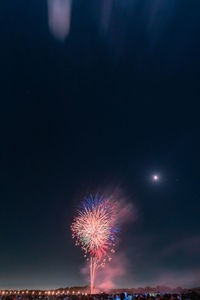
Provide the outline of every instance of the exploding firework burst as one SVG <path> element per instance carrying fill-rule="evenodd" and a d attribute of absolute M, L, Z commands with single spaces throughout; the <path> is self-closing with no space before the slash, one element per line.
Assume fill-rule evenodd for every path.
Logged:
<path fill-rule="evenodd" d="M 86 198 L 82 203 L 77 215 L 74 219 L 74 221 L 71 226 L 72 232 L 72 237 L 76 239 L 76 245 L 81 246 L 84 252 L 86 257 L 89 256 L 90 258 L 90 265 L 91 287 L 91 294 L 93 290 L 94 280 L 96 269 L 100 266 L 104 266 L 107 260 L 110 261 L 111 259 L 110 254 L 115 252 L 114 248 L 117 238 L 119 231 L 119 227 L 117 221 L 117 214 L 118 208 L 117 203 L 109 199 L 107 199 L 102 196 L 99 199 L 97 194 L 94 198 L 91 194 L 90 197 Z"/>

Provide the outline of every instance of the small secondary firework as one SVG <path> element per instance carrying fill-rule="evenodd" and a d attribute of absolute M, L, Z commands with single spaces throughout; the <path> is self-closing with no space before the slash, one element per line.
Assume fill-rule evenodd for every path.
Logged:
<path fill-rule="evenodd" d="M 97 193 L 94 197 L 91 195 L 83 200 L 71 226 L 72 233 L 72 237 L 76 239 L 76 245 L 81 246 L 85 254 L 85 257 L 90 257 L 90 269 L 91 291 L 91 295 L 93 292 L 95 275 L 97 267 L 104 266 L 106 262 L 111 260 L 111 253 L 115 252 L 114 248 L 116 241 L 118 237 L 119 230 L 119 226 L 117 220 L 118 207 L 117 202 L 109 198 L 99 197 Z"/>

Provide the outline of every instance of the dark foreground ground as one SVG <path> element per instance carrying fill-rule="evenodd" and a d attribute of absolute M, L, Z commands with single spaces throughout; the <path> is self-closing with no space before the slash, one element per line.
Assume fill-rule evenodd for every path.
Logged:
<path fill-rule="evenodd" d="M 184 291 L 184 293 L 156 293 L 134 294 L 121 293 L 117 294 L 108 294 L 102 293 L 100 294 L 90 295 L 86 293 L 71 294 L 67 294 L 49 291 L 43 292 L 45 291 L 30 291 L 32 292 L 26 291 L 21 292 L 3 291 L 1 292 L 0 299 L 5 300 L 33 300 L 37 299 L 46 300 L 114 300 L 171 300 L 200 300 L 200 289 L 195 289 L 197 290 L 192 290 Z"/>

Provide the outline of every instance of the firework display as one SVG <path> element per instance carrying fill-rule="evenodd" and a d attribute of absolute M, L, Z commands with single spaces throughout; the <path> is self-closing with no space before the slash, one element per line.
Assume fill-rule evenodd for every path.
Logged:
<path fill-rule="evenodd" d="M 95 274 L 97 268 L 101 266 L 103 267 L 107 261 L 111 260 L 111 254 L 115 252 L 114 248 L 118 235 L 119 231 L 119 227 L 117 221 L 117 216 L 118 206 L 116 202 L 108 198 L 100 197 L 100 199 L 96 193 L 95 198 L 91 195 L 82 202 L 75 218 L 71 226 L 72 232 L 72 237 L 76 239 L 76 245 L 81 246 L 85 254 L 85 257 L 89 257 L 90 261 L 90 271 L 91 289 L 91 293 L 93 293 Z"/>

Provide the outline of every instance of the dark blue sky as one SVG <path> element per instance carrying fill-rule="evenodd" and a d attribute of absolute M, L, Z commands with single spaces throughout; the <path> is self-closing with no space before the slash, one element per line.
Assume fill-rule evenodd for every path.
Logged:
<path fill-rule="evenodd" d="M 199 113 L 200 26 L 198 1 L 153 1 L 147 0 L 115 1 L 108 14 L 106 5 L 102 11 L 101 0 L 72 0 L 70 32 L 67 38 L 61 42 L 49 31 L 47 2 L 38 0 L 18 1 L 5 0 L 0 3 L 0 31 L 1 43 L 0 54 L 1 98 L 0 117 L 1 202 L 0 217 L 0 288 L 13 287 L 55 287 L 88 284 L 79 271 L 84 263 L 80 249 L 75 248 L 71 237 L 70 226 L 76 205 L 87 193 L 120 188 L 129 202 L 133 203 L 137 210 L 137 221 L 127 228 L 118 251 L 127 257 L 126 274 L 116 282 L 120 286 L 135 286 L 162 283 L 175 283 L 190 286 L 198 285 L 200 281 L 200 231 L 199 212 L 200 208 L 199 175 L 200 166 Z M 150 177 L 155 171 L 162 175 L 162 180 L 157 184 L 152 184 Z"/>

